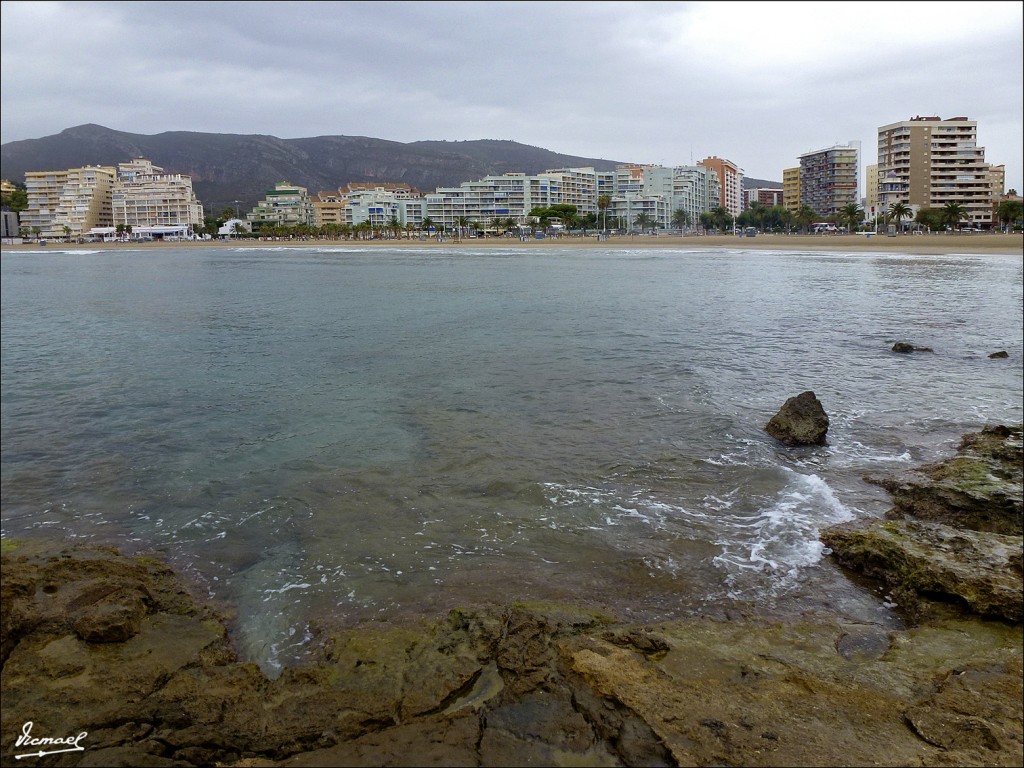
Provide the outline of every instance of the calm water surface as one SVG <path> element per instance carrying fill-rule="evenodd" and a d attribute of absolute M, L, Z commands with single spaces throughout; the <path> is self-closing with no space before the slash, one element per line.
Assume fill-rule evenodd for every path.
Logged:
<path fill-rule="evenodd" d="M 271 671 L 302 656 L 318 626 L 433 615 L 453 606 L 530 598 L 576 601 L 640 621 L 729 610 L 792 613 L 826 610 L 884 624 L 896 622 L 879 595 L 853 585 L 823 555 L 817 532 L 836 522 L 885 513 L 889 495 L 861 479 L 947 456 L 965 431 L 1022 418 L 1022 262 L 1018 257 L 669 250 L 269 249 L 189 248 L 90 252 L 2 250 L 2 536 L 40 535 L 115 544 L 134 552 L 157 549 L 238 614 L 234 632 L 243 653 Z M 810 388 L 831 416 L 828 447 L 792 449 L 773 442 L 761 428 L 787 398 Z M 935 353 L 891 354 L 896 339 L 934 348 Z M 1009 361 L 986 357 L 1005 348 Z"/>

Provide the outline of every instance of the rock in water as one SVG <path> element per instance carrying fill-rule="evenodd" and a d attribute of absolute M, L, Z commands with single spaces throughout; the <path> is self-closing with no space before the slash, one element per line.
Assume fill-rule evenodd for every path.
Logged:
<path fill-rule="evenodd" d="M 812 391 L 806 391 L 797 396 L 789 398 L 780 410 L 770 419 L 765 428 L 769 435 L 789 445 L 824 445 L 829 423 L 829 419 L 820 402 Z"/>

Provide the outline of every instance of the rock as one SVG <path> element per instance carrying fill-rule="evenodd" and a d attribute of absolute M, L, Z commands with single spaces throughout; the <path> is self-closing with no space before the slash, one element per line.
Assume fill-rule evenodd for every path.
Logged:
<path fill-rule="evenodd" d="M 831 549 L 836 560 L 845 566 L 886 584 L 889 589 L 900 593 L 895 598 L 898 603 L 921 596 L 964 605 L 972 612 L 985 616 L 1019 622 L 1024 618 L 1024 584 L 1020 567 L 1013 567 L 1021 547 L 1021 537 L 957 529 L 943 524 L 912 520 L 898 521 L 861 520 L 832 527 L 821 534 L 821 540 Z"/>
<path fill-rule="evenodd" d="M 234 658 L 221 618 L 192 598 L 167 567 L 146 558 L 128 558 L 110 550 L 82 547 L 55 553 L 26 546 L 13 555 L 4 547 L 2 620 L 9 651 L 2 673 L 1 733 L 16 734 L 31 719 L 42 737 L 85 733 L 83 753 L 50 758 L 51 765 L 256 766 L 379 765 L 831 765 L 835 764 L 954 765 L 1011 765 L 1020 760 L 1021 625 L 961 620 L 901 631 L 825 618 L 718 621 L 697 616 L 639 627 L 579 606 L 532 603 L 454 612 L 439 619 L 399 627 L 375 622 L 325 637 L 310 661 L 269 680 L 256 665 Z M 138 631 L 120 641 L 88 642 L 72 627 L 76 622 L 141 601 Z M 0 765 L 17 765 L 14 738 L 0 742 Z"/>
<path fill-rule="evenodd" d="M 769 435 L 789 445 L 824 445 L 829 423 L 829 419 L 813 391 L 806 391 L 797 396 L 789 398 L 778 412 L 770 419 L 765 428 Z"/>
<path fill-rule="evenodd" d="M 896 342 L 891 351 L 904 354 L 908 354 L 914 352 L 933 352 L 934 350 L 929 347 L 919 347 L 906 342 Z"/>
<path fill-rule="evenodd" d="M 861 520 L 828 528 L 820 537 L 839 563 L 887 586 L 902 612 L 915 622 L 930 620 L 943 610 L 936 602 L 962 607 L 977 614 L 1018 622 L 1024 620 L 1024 489 L 1024 425 L 996 425 L 964 436 L 956 456 L 888 478 L 864 478 L 891 491 L 895 506 L 886 513 L 886 520 Z"/>
<path fill-rule="evenodd" d="M 909 517 L 940 522 L 953 526 L 1008 535 L 1024 535 L 1024 429 L 1020 426 L 987 426 L 979 433 L 972 433 L 963 438 L 956 456 L 893 476 L 880 478 L 866 477 L 867 481 L 883 487 L 893 495 L 894 508 L 887 515 L 892 518 Z"/>
<path fill-rule="evenodd" d="M 1008 353 L 1004 350 L 998 351 L 990 354 L 987 356 L 991 359 L 1004 359 L 1009 357 Z"/>

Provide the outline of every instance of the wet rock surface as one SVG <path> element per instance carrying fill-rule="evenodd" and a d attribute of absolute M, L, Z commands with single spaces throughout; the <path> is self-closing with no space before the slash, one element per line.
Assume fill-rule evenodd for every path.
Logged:
<path fill-rule="evenodd" d="M 86 732 L 81 751 L 32 758 L 35 765 L 239 766 L 530 765 L 1015 765 L 1021 755 L 1021 625 L 953 618 L 903 631 L 818 618 L 788 622 L 689 619 L 654 625 L 625 625 L 601 613 L 570 605 L 514 604 L 502 609 L 462 610 L 415 626 L 372 625 L 323 637 L 311 662 L 268 680 L 256 665 L 238 661 L 221 620 L 158 561 L 92 548 L 59 549 L 23 541 L 6 543 L 3 557 L 1 763 L 21 766 L 16 738 L 31 721 L 34 736 L 59 738 Z"/>
<path fill-rule="evenodd" d="M 1022 481 L 1024 477 L 1024 431 L 1021 426 L 995 425 L 965 436 L 955 456 L 888 478 L 865 478 L 891 491 L 894 505 L 883 520 L 860 520 L 835 526 L 823 532 L 821 538 L 841 565 L 883 584 L 909 620 L 919 622 L 952 609 L 1018 623 L 1024 613 Z"/>
<path fill-rule="evenodd" d="M 788 445 L 820 445 L 825 443 L 829 424 L 829 419 L 823 407 L 813 391 L 805 391 L 799 395 L 789 398 L 765 426 L 765 431 L 773 437 Z"/>

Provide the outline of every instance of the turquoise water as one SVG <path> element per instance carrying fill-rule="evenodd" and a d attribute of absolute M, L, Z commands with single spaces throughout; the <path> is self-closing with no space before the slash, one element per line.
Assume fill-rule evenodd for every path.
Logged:
<path fill-rule="evenodd" d="M 457 605 L 528 599 L 571 600 L 643 621 L 695 612 L 830 610 L 881 623 L 893 621 L 880 596 L 856 588 L 823 557 L 817 531 L 838 521 L 884 514 L 889 496 L 861 478 L 948 456 L 965 431 L 1022 418 L 1022 263 L 1016 257 L 671 250 L 535 249 L 186 248 L 81 252 L 2 250 L 2 536 L 45 535 L 161 552 L 238 616 L 233 631 L 244 654 L 271 669 L 300 657 L 320 627 L 430 615 Z M 761 428 L 786 399 L 811 388 L 831 417 L 828 447 L 792 449 L 776 444 Z M 934 353 L 890 353 L 896 339 L 934 348 Z M 1009 360 L 987 358 L 1005 348 Z"/>

